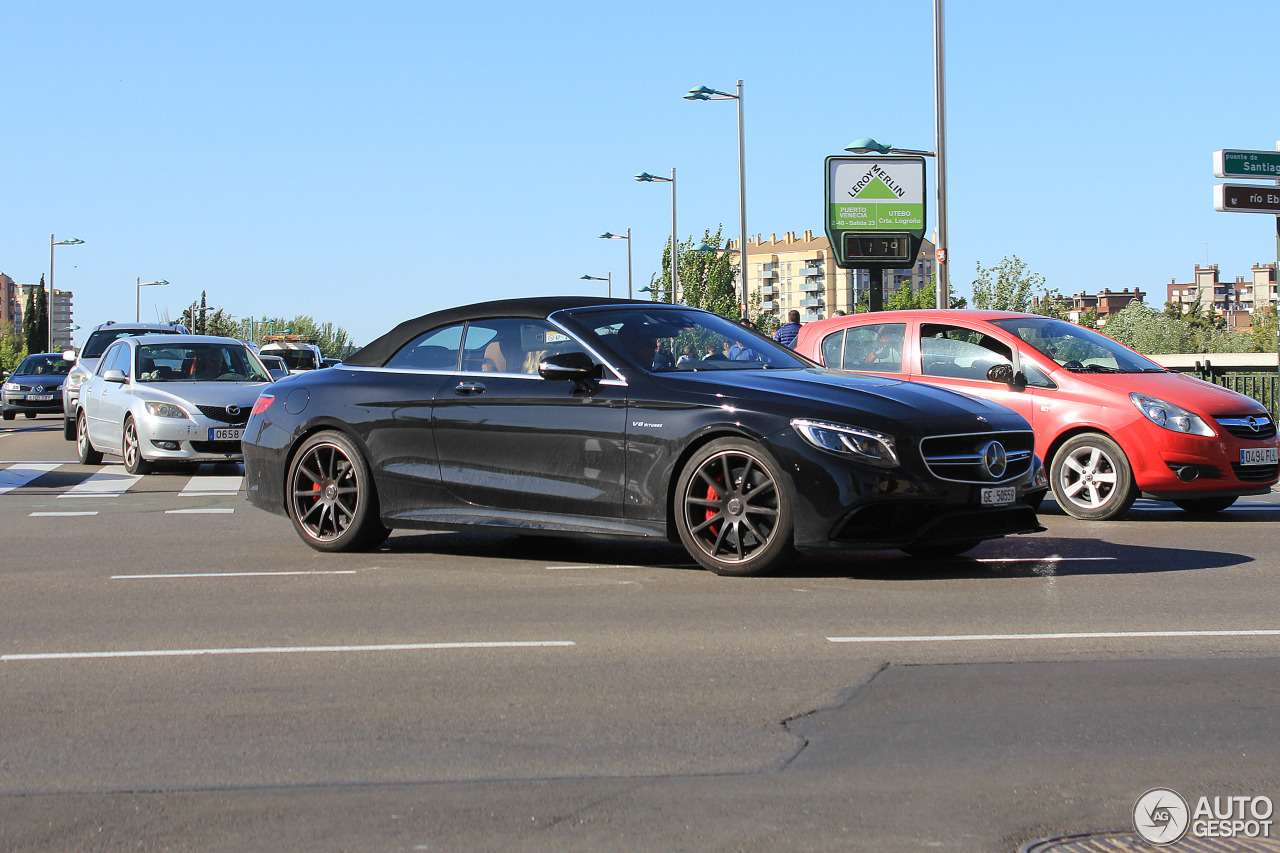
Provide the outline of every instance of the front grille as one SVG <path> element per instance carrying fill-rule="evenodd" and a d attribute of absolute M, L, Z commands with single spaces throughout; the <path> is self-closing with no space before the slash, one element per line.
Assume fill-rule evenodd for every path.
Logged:
<path fill-rule="evenodd" d="M 198 453 L 209 454 L 240 454 L 242 450 L 240 441 L 191 441 L 190 443 L 193 450 Z"/>
<path fill-rule="evenodd" d="M 1228 432 L 1235 437 L 1248 440 L 1265 440 L 1274 437 L 1277 433 L 1276 423 L 1267 415 L 1244 415 L 1242 416 L 1216 416 L 1215 420 Z"/>
<path fill-rule="evenodd" d="M 1004 482 L 1017 479 L 1029 472 L 1034 448 L 1034 434 L 1030 431 L 989 431 L 978 433 L 927 437 L 920 442 L 921 454 L 927 467 L 934 476 L 946 481 L 976 483 Z M 984 460 L 985 449 L 994 441 L 1002 445 L 1006 458 L 1006 470 L 998 476 L 993 476 L 987 469 Z"/>
<path fill-rule="evenodd" d="M 202 405 L 197 408 L 206 417 L 212 420 L 240 426 L 247 424 L 251 407 L 239 407 L 235 414 L 229 413 L 225 407 L 204 406 Z"/>
<path fill-rule="evenodd" d="M 1233 462 L 1232 467 L 1237 479 L 1243 482 L 1262 482 L 1275 479 L 1280 472 L 1280 465 L 1275 464 L 1261 465 L 1243 465 Z"/>

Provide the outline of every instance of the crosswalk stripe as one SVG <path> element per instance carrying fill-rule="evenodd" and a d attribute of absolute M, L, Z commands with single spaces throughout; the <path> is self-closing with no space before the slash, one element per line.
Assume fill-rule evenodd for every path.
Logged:
<path fill-rule="evenodd" d="M 104 471 L 93 474 L 80 483 L 58 496 L 59 499 L 72 498 L 112 498 L 120 496 L 142 479 L 141 475 L 133 475 L 118 473 L 111 471 Z"/>
<path fill-rule="evenodd" d="M 233 496 L 241 491 L 244 477 L 240 475 L 233 476 L 193 476 L 180 494 L 181 497 L 206 496 Z"/>
<path fill-rule="evenodd" d="M 0 471 L 0 495 L 27 485 L 39 477 L 58 468 L 63 463 L 19 463 Z"/>

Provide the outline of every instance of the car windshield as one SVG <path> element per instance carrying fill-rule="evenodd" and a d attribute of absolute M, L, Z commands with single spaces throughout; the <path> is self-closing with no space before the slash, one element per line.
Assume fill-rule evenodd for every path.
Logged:
<path fill-rule="evenodd" d="M 1016 335 L 1053 361 L 1074 372 L 1123 373 L 1164 372 L 1164 368 L 1100 333 L 1066 321 L 1049 318 L 1012 318 L 992 321 L 996 325 Z"/>
<path fill-rule="evenodd" d="M 780 368 L 804 368 L 812 365 L 797 354 L 752 330 L 714 314 L 678 306 L 658 307 L 649 308 L 591 309 L 572 312 L 573 318 L 588 328 L 602 344 L 623 354 L 635 364 L 648 370 L 670 372 Z"/>
<path fill-rule="evenodd" d="M 71 362 L 64 359 L 61 355 L 39 354 L 26 357 L 14 372 L 14 375 L 40 375 L 63 376 L 68 374 L 72 366 Z"/>
<path fill-rule="evenodd" d="M 285 349 L 274 351 L 270 354 L 280 358 L 289 370 L 313 370 L 319 367 L 314 351 L 303 349 Z"/>
<path fill-rule="evenodd" d="M 195 342 L 143 345 L 138 347 L 137 360 L 137 378 L 142 382 L 199 381 L 233 381 L 268 382 L 272 380 L 246 346 L 232 343 Z"/>
<path fill-rule="evenodd" d="M 110 344 L 116 340 L 125 337 L 164 334 L 174 334 L 174 330 L 168 329 L 115 329 L 109 328 L 96 330 L 89 337 L 80 354 L 81 358 L 99 359 Z"/>

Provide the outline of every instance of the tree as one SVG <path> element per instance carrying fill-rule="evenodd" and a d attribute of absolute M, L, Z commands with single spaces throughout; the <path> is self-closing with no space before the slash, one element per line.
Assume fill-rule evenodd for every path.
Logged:
<path fill-rule="evenodd" d="M 1030 312 L 1032 293 L 1046 288 L 1044 276 L 1029 271 L 1026 264 L 1015 255 L 1011 258 L 1006 256 L 998 265 L 985 269 L 981 263 L 977 263 L 977 277 L 973 282 L 974 308 L 1025 312 Z"/>
<path fill-rule="evenodd" d="M 1123 309 L 1109 317 L 1105 329 L 1106 334 L 1119 342 L 1147 355 L 1170 353 L 1192 352 L 1192 331 L 1186 324 L 1172 319 L 1141 302 L 1133 301 Z"/>
<path fill-rule="evenodd" d="M 35 295 L 34 314 L 34 322 L 31 335 L 26 338 L 27 352 L 45 352 L 48 345 L 49 337 L 49 324 L 48 301 L 44 287 L 44 280 L 42 275 L 40 288 Z"/>
<path fill-rule="evenodd" d="M 27 354 L 27 350 L 18 331 L 6 323 L 0 325 L 0 369 L 7 373 L 12 372 Z"/>
<path fill-rule="evenodd" d="M 1252 333 L 1254 352 L 1277 352 L 1277 334 L 1278 330 L 1276 305 L 1271 306 L 1254 311 L 1252 322 Z"/>
<path fill-rule="evenodd" d="M 36 313 L 34 300 L 35 296 L 34 289 L 28 289 L 26 295 L 26 301 L 23 309 L 22 336 L 25 348 L 31 341 L 35 339 Z M 40 283 L 43 288 L 43 276 Z"/>
<path fill-rule="evenodd" d="M 729 250 L 721 247 L 723 225 L 715 232 L 705 231 L 701 241 L 712 247 L 711 251 L 693 251 L 694 243 L 693 239 L 679 243 L 680 258 L 679 275 L 680 293 L 672 295 L 670 268 L 670 244 L 664 249 L 661 274 L 651 277 L 652 300 L 675 302 L 704 309 L 736 321 L 742 316 L 739 297 L 735 284 L 737 273 L 731 262 Z"/>

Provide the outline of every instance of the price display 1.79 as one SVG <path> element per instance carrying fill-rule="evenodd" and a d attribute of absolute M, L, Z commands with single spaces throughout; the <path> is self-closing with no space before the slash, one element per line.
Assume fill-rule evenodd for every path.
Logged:
<path fill-rule="evenodd" d="M 851 260 L 857 259 L 869 261 L 903 261 L 905 266 L 909 266 L 910 240 L 907 235 L 889 236 L 870 236 L 847 233 L 844 235 L 845 245 L 845 254 Z"/>

